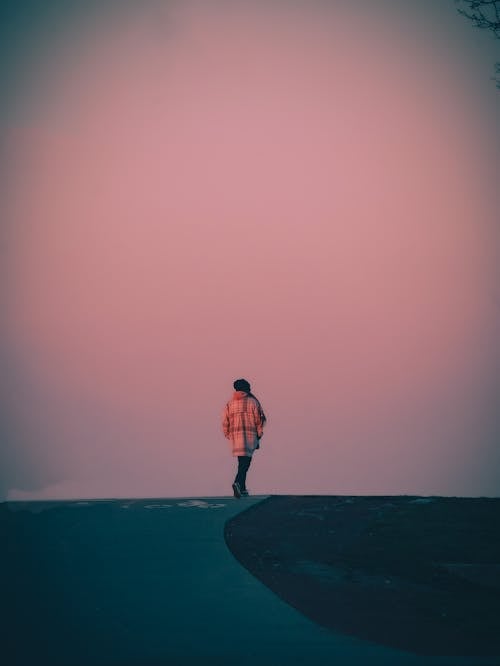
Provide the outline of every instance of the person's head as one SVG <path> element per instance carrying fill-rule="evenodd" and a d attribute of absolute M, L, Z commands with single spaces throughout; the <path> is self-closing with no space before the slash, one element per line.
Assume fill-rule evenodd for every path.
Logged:
<path fill-rule="evenodd" d="M 251 389 L 250 383 L 246 380 L 242 378 L 241 378 L 234 381 L 233 386 L 235 391 L 243 391 L 247 393 L 250 393 Z"/>

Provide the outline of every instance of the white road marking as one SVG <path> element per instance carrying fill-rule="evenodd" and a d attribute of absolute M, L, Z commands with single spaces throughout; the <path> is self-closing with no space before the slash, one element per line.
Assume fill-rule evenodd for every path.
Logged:
<path fill-rule="evenodd" d="M 225 506 L 225 504 L 219 503 L 209 503 L 205 501 L 201 500 L 190 500 L 178 503 L 177 506 L 184 507 L 195 507 L 204 509 L 209 508 L 220 508 Z"/>
<path fill-rule="evenodd" d="M 148 504 L 143 507 L 147 509 L 166 509 L 176 507 L 189 508 L 214 509 L 226 507 L 226 503 L 214 503 L 202 500 L 194 499 L 178 502 L 175 504 L 153 503 Z M 121 504 L 121 509 L 127 509 L 134 503 Z"/>

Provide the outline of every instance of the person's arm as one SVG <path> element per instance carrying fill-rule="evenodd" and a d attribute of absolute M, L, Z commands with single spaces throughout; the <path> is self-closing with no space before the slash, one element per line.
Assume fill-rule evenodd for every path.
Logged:
<path fill-rule="evenodd" d="M 261 414 L 260 410 L 257 404 L 253 404 L 252 409 L 253 409 L 254 421 L 258 439 L 260 440 L 262 438 L 263 434 L 264 421 Z"/>
<path fill-rule="evenodd" d="M 223 413 L 222 424 L 222 428 L 224 435 L 226 439 L 229 439 L 230 425 L 229 412 L 228 405 L 226 405 Z"/>

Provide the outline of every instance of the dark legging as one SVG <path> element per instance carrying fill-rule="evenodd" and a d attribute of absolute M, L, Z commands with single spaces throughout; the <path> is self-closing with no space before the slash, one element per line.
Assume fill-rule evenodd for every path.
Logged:
<path fill-rule="evenodd" d="M 235 480 L 235 482 L 239 484 L 241 490 L 246 490 L 246 477 L 252 458 L 249 456 L 238 456 L 238 471 Z"/>

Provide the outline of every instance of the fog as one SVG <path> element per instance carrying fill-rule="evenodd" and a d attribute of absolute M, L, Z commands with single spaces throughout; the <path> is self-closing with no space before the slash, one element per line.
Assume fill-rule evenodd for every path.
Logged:
<path fill-rule="evenodd" d="M 500 293 L 498 289 L 498 93 L 490 80 L 491 46 L 451 7 L 385 2 L 376 9 L 369 2 L 247 2 L 104 4 L 89 17 L 67 16 L 52 28 L 58 39 L 36 42 L 17 69 L 2 123 L 2 332 L 2 496 L 9 499 L 229 495 L 235 466 L 219 422 L 236 377 L 247 377 L 270 419 L 247 480 L 253 493 L 498 495 L 500 486 L 498 405 Z"/>

